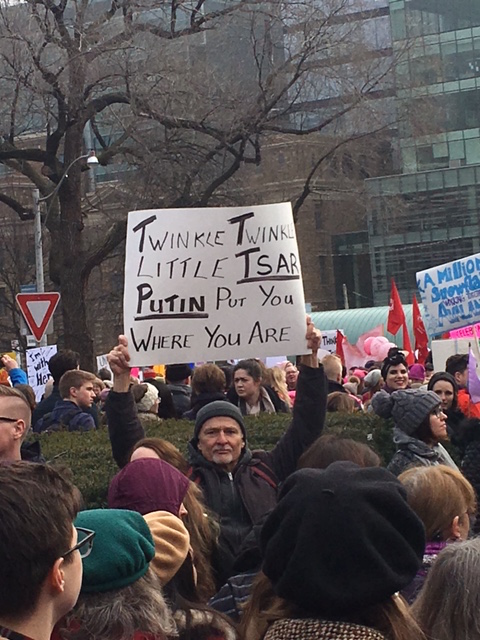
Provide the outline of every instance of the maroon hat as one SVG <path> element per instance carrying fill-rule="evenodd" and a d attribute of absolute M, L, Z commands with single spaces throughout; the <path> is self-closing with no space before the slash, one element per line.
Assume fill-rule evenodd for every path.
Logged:
<path fill-rule="evenodd" d="M 177 517 L 189 485 L 189 479 L 174 467 L 161 459 L 149 458 L 143 458 L 128 463 L 111 481 L 108 493 L 108 508 L 126 509 L 138 512 L 142 515 L 156 511 L 168 511 Z"/>
<path fill-rule="evenodd" d="M 411 365 L 409 369 L 409 378 L 412 380 L 419 381 L 423 382 L 425 378 L 425 367 L 421 364 L 418 363 Z"/>

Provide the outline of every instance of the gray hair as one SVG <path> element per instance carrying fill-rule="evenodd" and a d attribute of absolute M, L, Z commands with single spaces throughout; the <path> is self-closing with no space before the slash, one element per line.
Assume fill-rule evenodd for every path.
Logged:
<path fill-rule="evenodd" d="M 134 637 L 135 633 L 140 631 L 155 636 L 177 636 L 177 628 L 170 610 L 163 597 L 160 581 L 150 567 L 144 576 L 132 584 L 124 588 L 104 593 L 81 594 L 75 607 L 67 618 L 66 625 L 60 631 L 61 637 L 67 640 L 121 640 Z"/>
<path fill-rule="evenodd" d="M 412 612 L 426 635 L 437 640 L 450 640 L 455 637 L 464 640 L 478 640 L 480 633 L 480 537 L 465 542 L 449 544 L 438 556 L 428 574 L 427 578 L 418 598 L 412 608 Z"/>

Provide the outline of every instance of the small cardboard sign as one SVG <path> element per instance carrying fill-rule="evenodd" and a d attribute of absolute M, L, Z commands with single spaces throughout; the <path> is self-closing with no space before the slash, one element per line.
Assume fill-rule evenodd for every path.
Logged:
<path fill-rule="evenodd" d="M 124 322 L 133 366 L 147 366 L 157 362 L 176 363 L 221 360 L 234 358 L 275 356 L 279 353 L 298 354 L 305 353 L 305 307 L 301 271 L 291 205 L 284 203 L 249 207 L 134 211 L 129 214 L 127 232 L 124 299 Z"/>

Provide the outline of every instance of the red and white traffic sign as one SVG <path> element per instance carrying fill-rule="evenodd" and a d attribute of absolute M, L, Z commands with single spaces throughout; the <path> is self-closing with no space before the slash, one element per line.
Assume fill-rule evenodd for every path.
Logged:
<path fill-rule="evenodd" d="M 60 294 L 56 292 L 50 292 L 46 293 L 20 293 L 16 295 L 16 300 L 19 307 L 28 326 L 36 340 L 40 342 L 46 331 L 49 322 L 54 313 L 60 299 Z"/>

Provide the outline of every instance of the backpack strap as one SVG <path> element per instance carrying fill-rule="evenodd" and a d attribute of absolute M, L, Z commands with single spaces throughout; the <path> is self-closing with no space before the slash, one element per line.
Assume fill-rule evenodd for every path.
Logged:
<path fill-rule="evenodd" d="M 273 488 L 277 491 L 278 485 L 278 480 L 272 468 L 263 461 L 259 460 L 256 464 L 250 465 L 252 472 L 259 476 Z"/>
<path fill-rule="evenodd" d="M 201 479 L 200 474 L 196 473 L 191 465 L 188 469 L 186 474 L 190 481 L 191 481 L 197 485 L 197 486 L 200 485 Z"/>

